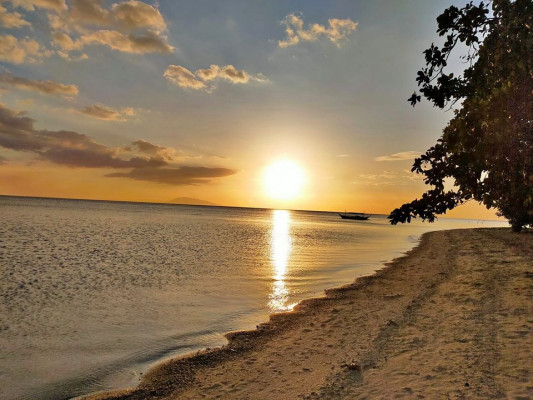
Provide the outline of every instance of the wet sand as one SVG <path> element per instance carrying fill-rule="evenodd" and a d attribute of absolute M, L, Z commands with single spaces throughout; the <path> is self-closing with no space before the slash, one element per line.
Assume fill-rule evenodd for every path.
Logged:
<path fill-rule="evenodd" d="M 419 246 L 373 276 L 361 278 L 351 285 L 327 291 L 326 298 L 303 301 L 292 313 L 272 315 L 270 322 L 258 326 L 257 331 L 228 333 L 228 345 L 162 364 L 148 373 L 137 389 L 94 395 L 91 399 L 350 399 L 436 398 L 453 399 L 533 399 L 532 361 L 533 357 L 533 234 L 513 234 L 507 229 L 472 229 L 434 232 L 424 235 Z"/>

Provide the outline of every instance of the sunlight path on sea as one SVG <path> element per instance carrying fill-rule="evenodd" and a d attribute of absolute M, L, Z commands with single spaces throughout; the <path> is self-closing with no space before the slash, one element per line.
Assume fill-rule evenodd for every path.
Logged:
<path fill-rule="evenodd" d="M 285 279 L 288 270 L 289 262 L 292 246 L 292 240 L 290 232 L 290 223 L 291 225 L 290 212 L 287 210 L 273 210 L 272 215 L 272 225 L 270 245 L 271 249 L 271 254 L 270 258 L 272 263 L 273 271 L 273 278 L 272 291 L 269 296 L 269 301 L 268 306 L 272 312 L 291 311 L 297 303 L 288 304 L 290 293 L 286 286 Z"/>

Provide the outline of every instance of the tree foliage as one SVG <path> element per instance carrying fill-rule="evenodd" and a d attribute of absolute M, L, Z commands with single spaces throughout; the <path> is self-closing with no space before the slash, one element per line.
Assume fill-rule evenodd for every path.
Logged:
<path fill-rule="evenodd" d="M 424 53 L 427 66 L 419 71 L 416 79 L 421 95 L 415 93 L 408 99 L 414 107 L 424 97 L 440 108 L 451 107 L 458 102 L 462 102 L 436 144 L 414 161 L 412 171 L 424 175 L 424 182 L 432 187 L 422 197 L 393 210 L 389 216 L 391 224 L 410 222 L 415 216 L 432 222 L 437 214 L 443 214 L 460 204 L 472 199 L 484 204 L 488 208 L 497 208 L 499 215 L 507 218 L 516 232 L 533 223 L 533 37 L 532 32 L 533 2 L 529 0 L 495 0 L 491 3 L 475 5 L 471 2 L 461 9 L 453 6 L 445 10 L 437 19 L 439 36 L 446 36 L 443 47 L 432 44 Z M 468 49 L 462 58 L 468 66 L 459 77 L 446 71 L 450 54 L 459 47 Z"/>

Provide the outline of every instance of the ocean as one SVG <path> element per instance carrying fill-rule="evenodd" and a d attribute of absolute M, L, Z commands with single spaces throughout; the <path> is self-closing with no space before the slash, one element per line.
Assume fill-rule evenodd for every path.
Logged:
<path fill-rule="evenodd" d="M 341 220 L 337 213 L 138 203 L 31 198 L 0 196 L 0 399 L 66 399 L 97 391 L 136 386 L 149 367 L 169 358 L 226 343 L 223 334 L 229 331 L 250 329 L 267 320 L 269 314 L 291 310 L 301 299 L 322 296 L 324 289 L 349 283 L 358 277 L 371 274 L 415 246 L 423 233 L 431 230 L 496 226 L 507 226 L 507 222 L 493 221 L 441 219 L 433 224 L 417 222 L 391 227 L 385 216 L 373 215 L 369 221 Z"/>

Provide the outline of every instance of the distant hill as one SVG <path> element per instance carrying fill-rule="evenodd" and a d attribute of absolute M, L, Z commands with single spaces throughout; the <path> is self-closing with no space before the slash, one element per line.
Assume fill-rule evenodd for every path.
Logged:
<path fill-rule="evenodd" d="M 195 198 L 185 197 L 180 197 L 169 201 L 169 203 L 180 204 L 195 205 L 199 205 L 216 206 L 217 204 L 207 201 Z"/>

